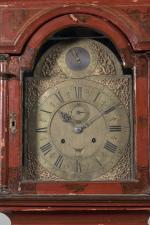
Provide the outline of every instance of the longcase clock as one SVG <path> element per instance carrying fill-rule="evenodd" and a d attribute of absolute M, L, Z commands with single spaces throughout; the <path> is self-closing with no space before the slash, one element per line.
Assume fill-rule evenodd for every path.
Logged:
<path fill-rule="evenodd" d="M 79 3 L 63 1 L 49 2 L 45 0 L 44 4 L 39 0 L 36 5 L 33 1 L 8 2 L 8 10 L 3 2 L 0 7 L 2 18 L 6 25 L 1 27 L 0 50 L 0 118 L 1 122 L 0 131 L 0 197 L 1 201 L 0 206 L 1 212 L 9 217 L 13 225 L 34 224 L 76 224 L 133 225 L 148 224 L 150 204 L 149 191 L 149 78 L 150 65 L 149 60 L 150 41 L 149 36 L 149 7 L 145 2 L 141 3 L 128 1 L 128 4 L 115 1 L 114 3 L 99 1 L 92 3 L 88 3 L 83 0 Z"/>

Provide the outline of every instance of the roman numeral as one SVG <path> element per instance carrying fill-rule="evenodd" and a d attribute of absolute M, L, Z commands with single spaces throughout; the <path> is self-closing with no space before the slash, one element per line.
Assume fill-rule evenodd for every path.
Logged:
<path fill-rule="evenodd" d="M 111 107 L 104 112 L 104 114 L 107 114 L 115 110 L 116 108 L 117 107 L 113 106 Z"/>
<path fill-rule="evenodd" d="M 44 110 L 40 110 L 41 112 L 45 112 L 46 113 L 51 114 L 52 112 Z"/>
<path fill-rule="evenodd" d="M 111 125 L 113 126 L 109 126 L 109 131 L 112 132 L 121 132 L 122 131 L 122 127 L 117 125 Z"/>
<path fill-rule="evenodd" d="M 42 127 L 44 128 L 36 128 L 35 131 L 38 132 L 42 132 L 46 133 L 47 131 L 47 127 Z"/>
<path fill-rule="evenodd" d="M 75 91 L 76 97 L 77 99 L 81 99 L 82 97 L 82 87 L 75 87 Z"/>
<path fill-rule="evenodd" d="M 96 158 L 96 160 L 100 167 L 102 167 L 102 165 L 100 161 L 98 161 L 100 160 Z"/>
<path fill-rule="evenodd" d="M 112 143 L 108 141 L 107 141 L 104 147 L 105 149 L 113 153 L 117 150 L 117 146 Z"/>
<path fill-rule="evenodd" d="M 77 173 L 81 173 L 82 169 L 81 167 L 81 163 L 77 160 L 76 161 L 76 171 Z"/>
<path fill-rule="evenodd" d="M 96 101 L 100 95 L 100 92 L 99 92 L 94 99 L 93 102 L 97 102 Z"/>
<path fill-rule="evenodd" d="M 47 155 L 52 149 L 52 146 L 49 142 L 47 143 L 41 147 L 40 146 L 40 150 L 45 154 L 43 155 Z"/>
<path fill-rule="evenodd" d="M 55 95 L 60 102 L 60 103 L 64 103 L 64 100 L 59 90 L 57 94 L 55 94 Z"/>
<path fill-rule="evenodd" d="M 61 155 L 60 154 L 55 163 L 55 166 L 60 168 L 63 162 L 63 156 Z"/>

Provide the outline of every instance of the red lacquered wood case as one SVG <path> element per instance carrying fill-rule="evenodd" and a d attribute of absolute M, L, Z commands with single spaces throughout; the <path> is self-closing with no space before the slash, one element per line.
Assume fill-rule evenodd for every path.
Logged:
<path fill-rule="evenodd" d="M 0 115 L 0 210 L 9 217 L 13 225 L 22 225 L 26 224 L 31 225 L 65 224 L 120 225 L 147 225 L 150 214 L 150 165 L 149 161 L 150 157 L 150 130 L 149 126 L 150 108 L 149 92 L 150 68 L 150 0 L 113 0 L 115 1 L 105 0 L 90 1 L 84 0 L 42 0 L 33 1 L 27 0 L 8 0 L 6 1 L 0 0 L 0 7 Z M 41 57 L 46 49 L 62 40 L 67 40 L 70 38 L 88 38 L 97 39 L 113 51 L 120 63 L 124 76 L 130 75 L 132 82 L 132 136 L 132 155 L 131 166 L 134 172 L 132 177 L 125 179 L 93 181 L 49 181 L 26 179 L 24 173 L 25 168 L 24 157 L 26 153 L 24 138 L 24 83 L 26 77 L 33 77 L 34 71 Z"/>

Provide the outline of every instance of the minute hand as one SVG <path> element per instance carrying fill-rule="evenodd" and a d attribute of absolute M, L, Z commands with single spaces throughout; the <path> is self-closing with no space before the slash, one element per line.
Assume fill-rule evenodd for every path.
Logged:
<path fill-rule="evenodd" d="M 103 116 L 105 112 L 101 112 L 95 116 L 88 121 L 84 124 L 82 125 L 82 129 L 84 129 L 88 127 L 92 124 L 98 119 Z"/>
<path fill-rule="evenodd" d="M 116 109 L 116 108 L 118 105 L 118 104 L 115 106 L 109 107 L 109 108 L 102 112 L 100 112 L 95 116 L 89 120 L 89 121 L 82 125 L 82 129 L 84 129 L 88 127 L 92 124 L 98 119 L 104 115 L 109 113 Z"/>

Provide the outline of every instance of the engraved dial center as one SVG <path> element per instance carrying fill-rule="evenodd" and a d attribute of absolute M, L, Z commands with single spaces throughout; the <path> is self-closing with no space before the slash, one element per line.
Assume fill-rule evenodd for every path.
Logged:
<path fill-rule="evenodd" d="M 87 104 L 82 103 L 78 103 L 72 108 L 71 113 L 72 120 L 76 123 L 80 123 L 80 124 L 88 119 L 89 115 L 90 114 L 89 109 L 87 105 Z"/>
<path fill-rule="evenodd" d="M 98 119 L 96 124 L 92 124 L 87 130 L 82 126 L 86 123 L 94 116 L 92 115 L 96 115 L 99 113 L 98 109 L 91 104 L 87 103 L 83 101 L 78 102 L 76 101 L 72 101 L 74 102 L 69 102 L 65 104 L 58 109 L 51 120 L 50 127 L 50 137 L 53 143 L 58 150 L 60 152 L 68 157 L 74 157 L 74 149 L 78 150 L 82 149 L 82 151 L 77 151 L 81 153 L 83 157 L 90 157 L 90 155 L 92 155 L 97 151 L 98 147 L 104 145 L 105 135 L 106 131 L 106 126 L 105 122 L 103 118 Z M 71 115 L 71 116 L 70 120 L 66 121 L 66 119 L 64 122 L 64 117 L 65 116 L 61 117 L 59 111 L 64 112 L 63 114 Z M 93 145 L 92 138 L 95 137 L 98 141 L 96 142 L 94 148 Z M 97 131 L 99 127 L 100 128 L 104 131 L 100 136 Z M 63 145 L 61 140 L 65 139 L 65 143 L 63 143 Z"/>

